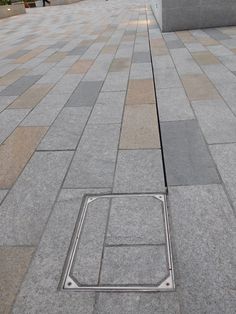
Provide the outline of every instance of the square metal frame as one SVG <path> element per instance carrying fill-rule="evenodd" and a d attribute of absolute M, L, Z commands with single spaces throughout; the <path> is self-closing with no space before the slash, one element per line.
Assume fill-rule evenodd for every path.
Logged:
<path fill-rule="evenodd" d="M 174 274 L 172 253 L 169 222 L 167 204 L 167 198 L 165 193 L 132 193 L 127 194 L 124 193 L 120 194 L 85 194 L 83 198 L 78 217 L 76 223 L 71 241 L 66 260 L 64 265 L 60 282 L 58 287 L 60 290 L 81 291 L 114 292 L 150 292 L 173 291 L 175 290 Z M 79 285 L 71 274 L 73 263 L 80 239 L 89 204 L 98 199 L 105 198 L 126 197 L 130 196 L 143 197 L 153 197 L 162 202 L 162 207 L 164 222 L 165 239 L 167 259 L 168 275 L 160 282 L 156 285 Z"/>

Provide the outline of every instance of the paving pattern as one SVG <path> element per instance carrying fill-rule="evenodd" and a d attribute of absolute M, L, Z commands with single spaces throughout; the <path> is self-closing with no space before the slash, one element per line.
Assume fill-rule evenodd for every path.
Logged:
<path fill-rule="evenodd" d="M 87 0 L 73 5 L 31 9 L 24 15 L 0 20 L 0 214 L 0 288 L 1 300 L 0 313 L 67 313 L 98 314 L 205 313 L 234 314 L 236 306 L 235 270 L 236 148 L 236 27 L 166 33 L 160 32 L 149 6 L 144 0 Z M 157 294 L 77 293 L 57 290 L 82 198 L 85 193 L 152 193 L 165 191 L 160 135 L 156 112 L 155 88 L 158 102 L 158 109 L 169 192 L 169 207 L 177 291 Z M 148 277 L 150 264 L 145 259 L 134 267 L 134 278 L 117 250 L 105 256 L 107 271 L 102 280 L 109 283 L 117 274 L 125 283 L 129 274 L 135 282 Z M 144 257 L 149 246 L 127 252 L 134 264 L 141 249 Z M 108 241 L 116 241 L 130 230 L 126 229 L 117 238 L 108 233 Z M 83 271 L 83 280 L 88 283 L 90 275 Z M 117 221 L 112 219 L 113 229 L 119 231 Z M 151 232 L 154 223 L 150 218 L 147 227 Z M 154 240 L 150 237 L 144 240 L 149 244 Z M 144 277 L 137 278 L 141 268 Z M 124 267 L 113 273 L 120 264 Z M 94 216 L 93 224 L 99 219 Z"/>

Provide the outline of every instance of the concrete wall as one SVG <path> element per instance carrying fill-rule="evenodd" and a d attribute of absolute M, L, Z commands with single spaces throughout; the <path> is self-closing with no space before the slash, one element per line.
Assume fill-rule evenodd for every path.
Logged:
<path fill-rule="evenodd" d="M 161 28 L 163 32 L 171 31 L 191 29 L 197 28 L 218 27 L 223 26 L 236 25 L 236 0 L 152 0 L 152 5 L 153 11 Z"/>
<path fill-rule="evenodd" d="M 0 6 L 0 19 L 8 17 L 17 15 L 26 13 L 24 3 L 14 3 L 11 5 L 6 5 Z"/>

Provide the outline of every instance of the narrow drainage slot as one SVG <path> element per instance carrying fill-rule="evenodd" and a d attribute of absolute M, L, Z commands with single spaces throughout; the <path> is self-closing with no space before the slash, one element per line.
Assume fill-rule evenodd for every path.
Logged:
<path fill-rule="evenodd" d="M 64 267 L 59 287 L 64 290 L 83 291 L 141 291 L 146 292 L 173 291 L 175 287 L 168 217 L 166 195 L 162 193 L 156 194 L 131 194 L 85 195 L 80 210 Z"/>

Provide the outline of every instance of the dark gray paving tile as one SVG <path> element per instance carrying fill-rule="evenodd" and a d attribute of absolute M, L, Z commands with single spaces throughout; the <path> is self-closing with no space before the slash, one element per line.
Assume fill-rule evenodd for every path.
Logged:
<path fill-rule="evenodd" d="M 105 247 L 104 252 L 101 271 L 101 284 L 156 284 L 166 277 L 168 273 L 167 271 L 166 258 L 165 246 L 159 246 L 155 246 L 115 247 Z"/>
<path fill-rule="evenodd" d="M 63 179 L 72 156 L 72 152 L 45 152 L 41 153 L 37 152 L 33 156 L 14 186 L 4 201 L 1 206 L 0 231 L 1 229 L 1 245 L 34 245 L 38 243 L 46 222 L 51 211 L 52 206 Z"/>
<path fill-rule="evenodd" d="M 81 188 L 94 187 L 108 187 L 112 186 L 116 157 L 118 143 L 120 130 L 120 126 L 115 124 L 105 125 L 91 125 L 87 126 L 82 137 L 76 153 L 64 184 L 65 187 L 74 187 Z"/>
<path fill-rule="evenodd" d="M 26 91 L 29 88 L 37 81 L 41 78 L 41 75 L 33 75 L 31 76 L 24 76 L 20 78 L 16 81 L 3 90 L 0 94 L 0 95 L 7 96 L 16 96 L 20 95 Z"/>
<path fill-rule="evenodd" d="M 87 106 L 93 106 L 95 103 L 103 83 L 102 81 L 82 81 L 76 89 L 68 101 L 66 105 L 68 107 Z"/>
<path fill-rule="evenodd" d="M 162 210 L 162 203 L 158 200 L 150 196 L 148 197 L 144 197 L 128 196 L 130 197 L 113 198 L 110 212 L 106 242 L 108 244 L 116 245 L 125 244 L 161 244 L 165 243 L 165 237 Z"/>
<path fill-rule="evenodd" d="M 75 149 L 78 142 L 79 141 L 91 110 L 89 107 L 73 107 L 69 108 L 64 108 L 59 115 L 51 127 L 46 135 L 41 142 L 38 148 L 40 150 L 58 150 Z"/>
<path fill-rule="evenodd" d="M 200 128 L 195 120 L 187 120 L 183 121 L 167 122 L 162 122 L 161 126 L 166 168 L 168 183 L 170 185 L 193 185 L 202 184 L 219 183 L 219 178 L 217 172 L 207 147 L 201 134 Z"/>
<path fill-rule="evenodd" d="M 134 52 L 132 62 L 135 63 L 149 63 L 150 61 L 150 53 L 149 51 L 147 52 Z"/>
<path fill-rule="evenodd" d="M 164 183 L 162 163 L 161 154 L 160 150 L 156 149 L 150 150 L 127 150 L 119 151 L 114 185 L 114 192 L 120 193 L 149 192 L 160 192 L 164 190 Z"/>
<path fill-rule="evenodd" d="M 190 314 L 201 313 L 211 314 L 214 313 L 219 314 L 224 313 L 231 314 L 235 313 L 236 304 L 235 291 L 235 283 L 236 279 L 235 266 L 236 239 L 235 234 L 235 218 L 226 196 L 221 186 L 217 185 L 207 185 L 209 186 L 175 187 L 169 189 L 169 207 L 172 224 L 172 240 L 174 244 L 176 255 L 176 266 L 178 269 L 178 294 L 181 305 L 181 312 Z"/>

